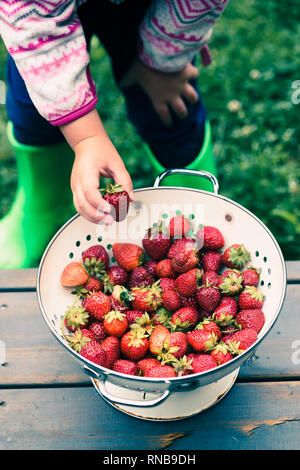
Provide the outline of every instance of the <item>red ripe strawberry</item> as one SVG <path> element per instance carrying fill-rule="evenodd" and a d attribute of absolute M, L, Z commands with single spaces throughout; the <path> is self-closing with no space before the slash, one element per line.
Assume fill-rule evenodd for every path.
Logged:
<path fill-rule="evenodd" d="M 143 266 L 153 277 L 154 279 L 156 276 L 156 268 L 157 262 L 153 260 L 149 260 L 143 264 Z"/>
<path fill-rule="evenodd" d="M 220 230 L 215 227 L 211 226 L 204 226 L 199 229 L 196 235 L 200 246 L 202 246 L 205 250 L 210 251 L 218 251 L 224 246 L 225 242 L 224 238 Z"/>
<path fill-rule="evenodd" d="M 217 367 L 217 361 L 209 354 L 198 354 L 193 357 L 191 365 L 193 373 L 198 373 L 206 371 L 211 369 Z"/>
<path fill-rule="evenodd" d="M 220 270 L 222 261 L 222 254 L 218 252 L 214 251 L 206 251 L 200 259 L 201 261 L 201 265 L 204 271 L 213 271 L 217 272 Z"/>
<path fill-rule="evenodd" d="M 85 309 L 81 306 L 78 304 L 78 300 L 76 298 L 76 300 L 72 306 L 68 306 L 63 319 L 65 325 L 70 331 L 74 332 L 79 328 L 83 328 L 87 326 L 89 321 L 89 316 Z"/>
<path fill-rule="evenodd" d="M 205 271 L 202 277 L 202 284 L 208 286 L 210 285 L 214 287 L 218 287 L 219 285 L 219 275 L 214 271 Z"/>
<path fill-rule="evenodd" d="M 78 262 L 70 262 L 64 269 L 61 275 L 60 281 L 62 286 L 67 287 L 75 287 L 83 284 L 88 281 L 88 274 L 84 267 Z"/>
<path fill-rule="evenodd" d="M 132 308 L 135 310 L 142 310 L 146 311 L 151 312 L 155 311 L 161 304 L 161 293 L 159 288 L 155 284 L 150 287 L 140 288 L 136 288 L 132 290 L 133 299 L 132 302 Z"/>
<path fill-rule="evenodd" d="M 154 367 L 162 365 L 160 363 L 157 359 L 149 357 L 150 358 L 144 358 L 137 362 L 138 374 L 144 376 Z"/>
<path fill-rule="evenodd" d="M 82 287 L 85 289 L 89 292 L 98 292 L 103 290 L 103 283 L 101 280 L 91 277 L 88 280 Z"/>
<path fill-rule="evenodd" d="M 106 273 L 101 278 L 104 284 L 104 290 L 105 294 L 107 292 L 111 293 L 113 290 L 114 286 L 118 285 L 125 286 L 128 281 L 128 273 L 125 269 L 120 266 L 116 265 L 109 267 Z"/>
<path fill-rule="evenodd" d="M 219 343 L 210 353 L 210 355 L 214 358 L 218 365 L 224 364 L 225 363 L 229 361 L 233 358 L 232 354 L 229 352 L 228 347 L 227 345 L 223 343 Z"/>
<path fill-rule="evenodd" d="M 85 308 L 93 317 L 100 321 L 102 321 L 107 313 L 111 310 L 111 302 L 110 297 L 109 297 L 105 294 L 101 292 L 96 292 L 92 294 L 86 299 Z"/>
<path fill-rule="evenodd" d="M 124 356 L 130 360 L 136 362 L 142 359 L 146 354 L 148 350 L 149 343 L 147 338 L 145 335 L 145 330 L 141 329 L 136 329 L 128 332 L 123 335 L 121 339 L 121 350 Z"/>
<path fill-rule="evenodd" d="M 156 325 L 158 326 L 155 326 L 149 338 L 149 351 L 153 354 L 159 354 L 161 351 L 166 337 L 170 335 L 170 331 L 166 327 L 161 325 Z"/>
<path fill-rule="evenodd" d="M 167 253 L 167 257 L 171 259 L 172 259 L 175 254 L 182 251 L 188 251 L 196 248 L 196 240 L 192 238 L 186 238 L 178 239 L 174 240 L 169 249 Z"/>
<path fill-rule="evenodd" d="M 167 378 L 176 377 L 176 374 L 174 368 L 170 366 L 166 365 L 160 365 L 150 369 L 145 375 L 145 377 L 158 378 Z"/>
<path fill-rule="evenodd" d="M 117 185 L 109 184 L 105 187 L 105 192 L 102 199 L 106 200 L 110 205 L 111 209 L 110 215 L 112 215 L 113 219 L 118 222 L 123 220 L 126 218 L 128 211 L 130 200 L 129 196 L 126 190 L 123 189 L 122 185 L 118 184 Z"/>
<path fill-rule="evenodd" d="M 220 341 L 222 337 L 222 333 L 217 323 L 212 320 L 206 319 L 205 318 L 202 322 L 197 325 L 196 329 L 202 329 L 209 332 L 209 333 L 213 333 L 216 337 L 218 342 L 219 341 Z"/>
<path fill-rule="evenodd" d="M 187 333 L 187 341 L 192 348 L 196 351 L 198 351 L 207 352 L 211 350 L 216 346 L 217 342 L 217 338 L 215 334 L 208 331 L 206 331 L 202 329 L 196 329 Z"/>
<path fill-rule="evenodd" d="M 180 306 L 181 308 L 190 307 L 196 309 L 198 309 L 198 306 L 196 301 L 195 294 L 190 297 L 185 297 L 180 294 L 179 293 L 180 301 Z"/>
<path fill-rule="evenodd" d="M 100 343 L 108 336 L 106 331 L 102 322 L 92 322 L 89 327 L 89 329 L 92 333 L 94 336 L 96 341 Z"/>
<path fill-rule="evenodd" d="M 220 290 L 214 287 L 210 287 L 202 286 L 196 290 L 196 295 L 195 293 L 196 300 L 199 306 L 203 309 L 209 312 L 213 312 L 219 303 L 221 298 Z"/>
<path fill-rule="evenodd" d="M 242 282 L 243 286 L 257 286 L 259 282 L 260 276 L 259 272 L 256 268 L 252 267 L 247 268 L 249 269 L 244 270 L 241 274 L 242 278 Z"/>
<path fill-rule="evenodd" d="M 70 345 L 76 352 L 80 352 L 83 346 L 85 346 L 88 342 L 92 340 L 93 340 L 94 342 L 95 338 L 92 332 L 87 329 L 81 329 L 83 330 L 78 329 L 71 335 L 67 337 L 67 339 Z"/>
<path fill-rule="evenodd" d="M 259 309 L 248 309 L 246 310 L 242 310 L 237 314 L 236 319 L 236 324 L 240 326 L 240 328 L 244 329 L 245 328 L 250 328 L 254 329 L 258 334 L 264 325 L 265 321 L 265 317 L 263 312 Z"/>
<path fill-rule="evenodd" d="M 117 372 L 129 375 L 137 375 L 138 369 L 136 363 L 132 361 L 123 359 L 119 359 L 113 363 L 113 370 Z"/>
<path fill-rule="evenodd" d="M 191 224 L 188 219 L 184 216 L 180 214 L 171 218 L 169 224 L 169 233 L 170 237 L 175 238 L 182 238 L 186 236 L 187 236 L 191 229 Z"/>
<path fill-rule="evenodd" d="M 245 267 L 246 264 L 251 260 L 251 256 L 250 254 L 242 244 L 234 244 L 230 246 L 224 251 L 224 252 L 222 256 L 222 263 L 227 267 L 239 269 Z"/>
<path fill-rule="evenodd" d="M 195 240 L 191 239 L 178 239 L 177 242 L 181 241 L 186 240 L 180 249 L 174 250 L 172 256 L 167 255 L 172 259 L 173 269 L 178 273 L 185 273 L 191 270 L 196 267 L 199 262 L 196 249 L 196 244 Z"/>
<path fill-rule="evenodd" d="M 237 303 L 235 299 L 230 297 L 228 297 L 228 301 L 225 301 L 226 297 L 222 298 L 220 303 L 218 307 L 214 310 L 213 318 L 216 323 L 221 326 L 225 326 L 231 324 L 233 320 L 236 316 L 237 310 Z"/>
<path fill-rule="evenodd" d="M 164 308 L 170 311 L 174 311 L 179 309 L 180 307 L 180 298 L 178 294 L 175 290 L 171 289 L 164 292 L 163 291 L 162 298 L 162 304 Z"/>
<path fill-rule="evenodd" d="M 118 339 L 114 336 L 107 336 L 101 344 L 101 346 L 104 350 L 106 354 L 107 361 L 106 362 L 106 367 L 110 369 L 111 369 L 116 360 L 119 358 L 120 354 L 120 344 Z"/>
<path fill-rule="evenodd" d="M 240 293 L 238 302 L 240 310 L 249 309 L 261 309 L 263 305 L 264 301 L 263 298 L 263 294 L 259 289 L 254 286 L 246 286 L 242 292 Z"/>
<path fill-rule="evenodd" d="M 131 243 L 114 243 L 112 246 L 113 255 L 116 260 L 117 264 L 123 268 L 127 271 L 131 271 L 135 268 L 143 264 L 145 258 L 145 254 L 143 249 L 139 246 L 135 244 Z"/>
<path fill-rule="evenodd" d="M 185 297 L 191 297 L 195 292 L 200 283 L 203 272 L 203 271 L 197 268 L 193 269 L 180 275 L 176 278 L 176 288 L 179 293 L 180 294 Z"/>
<path fill-rule="evenodd" d="M 240 330 L 225 338 L 223 336 L 223 342 L 229 347 L 229 351 L 233 354 L 241 354 L 251 346 L 256 341 L 257 337 L 257 333 L 254 329 L 250 328 L 246 328 L 241 330 Z"/>
<path fill-rule="evenodd" d="M 141 310 L 129 310 L 125 312 L 127 313 L 126 314 L 129 326 L 134 323 L 136 322 L 137 318 L 139 318 L 143 316 L 145 312 Z"/>
<path fill-rule="evenodd" d="M 94 274 L 103 273 L 103 271 L 108 269 L 109 263 L 109 257 L 104 247 L 100 245 L 94 245 L 85 250 L 82 255 L 82 259 L 85 266 L 89 273 L 90 274 Z"/>
<path fill-rule="evenodd" d="M 156 266 L 156 276 L 159 278 L 175 278 L 177 274 L 174 270 L 172 260 L 168 258 L 169 259 L 164 259 L 158 262 Z"/>
<path fill-rule="evenodd" d="M 239 293 L 241 291 L 242 287 L 242 279 L 241 272 L 237 270 L 233 270 L 229 269 L 223 272 L 220 277 L 218 286 L 221 291 L 222 294 L 227 295 L 235 295 Z"/>
<path fill-rule="evenodd" d="M 152 285 L 154 283 L 154 279 L 153 277 L 144 267 L 140 266 L 133 269 L 130 275 L 129 281 L 129 285 L 131 289 L 137 287 L 144 287 Z"/>
<path fill-rule="evenodd" d="M 118 338 L 122 336 L 124 334 L 128 327 L 128 322 L 125 314 L 122 313 L 117 310 L 113 310 L 115 311 L 111 311 L 105 315 L 103 324 L 106 331 L 110 336 L 115 336 Z"/>
<path fill-rule="evenodd" d="M 177 327 L 175 328 L 183 329 L 185 330 L 189 328 L 194 327 L 198 323 L 199 317 L 198 311 L 195 308 L 191 307 L 182 307 L 173 314 L 171 318 L 172 323 Z"/>
<path fill-rule="evenodd" d="M 162 364 L 163 363 L 168 361 L 169 357 L 172 359 L 172 355 L 177 359 L 181 358 L 186 353 L 187 349 L 187 342 L 186 335 L 182 332 L 173 332 L 166 336 L 163 346 L 163 352 L 161 356 L 163 360 Z"/>
<path fill-rule="evenodd" d="M 142 241 L 143 246 L 146 252 L 153 261 L 159 261 L 163 259 L 167 252 L 171 244 L 171 240 L 168 234 L 164 230 L 162 224 L 157 225 L 159 226 L 154 226 L 147 231 Z"/>
<path fill-rule="evenodd" d="M 97 342 L 92 340 L 93 341 L 89 341 L 86 345 L 82 347 L 80 351 L 80 355 L 86 359 L 99 365 L 102 366 L 106 367 L 107 361 L 106 353 L 102 346 Z"/>
<path fill-rule="evenodd" d="M 176 288 L 176 282 L 174 279 L 168 278 L 161 278 L 159 284 L 160 287 L 162 291 L 163 292 L 167 290 L 173 289 L 174 291 Z"/>

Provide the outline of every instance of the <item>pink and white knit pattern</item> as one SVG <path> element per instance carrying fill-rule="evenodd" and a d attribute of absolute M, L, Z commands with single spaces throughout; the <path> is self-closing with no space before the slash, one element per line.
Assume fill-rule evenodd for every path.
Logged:
<path fill-rule="evenodd" d="M 0 0 L 0 33 L 9 52 L 12 56 L 25 82 L 30 96 L 35 106 L 42 116 L 54 125 L 63 125 L 85 114 L 96 106 L 97 98 L 95 86 L 89 72 L 89 56 L 82 26 L 76 12 L 78 7 L 89 0 Z M 154 0 L 140 27 L 141 48 L 140 57 L 148 66 L 164 71 L 170 71 L 182 69 L 203 45 L 212 26 L 223 10 L 228 0 Z M 120 0 L 114 0 L 117 4 Z"/>
<path fill-rule="evenodd" d="M 140 35 L 141 41 L 139 55 L 141 60 L 149 67 L 164 71 L 178 71 L 182 69 L 208 41 L 211 34 L 212 27 L 223 11 L 229 0 L 155 0 L 150 7 L 140 27 Z"/>

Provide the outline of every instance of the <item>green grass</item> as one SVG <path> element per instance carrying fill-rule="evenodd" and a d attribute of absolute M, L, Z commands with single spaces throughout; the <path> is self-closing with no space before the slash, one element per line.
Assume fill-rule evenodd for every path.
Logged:
<path fill-rule="evenodd" d="M 298 0 L 290 0 L 288 6 L 283 1 L 264 2 L 253 0 L 247 2 L 231 1 L 222 18 L 215 27 L 210 45 L 214 62 L 207 68 L 200 67 L 199 83 L 212 125 L 214 148 L 219 173 L 220 193 L 244 205 L 263 221 L 275 235 L 287 259 L 300 259 L 300 165 L 299 161 L 300 147 L 300 106 L 292 103 L 292 83 L 300 78 L 300 5 Z M 92 74 L 96 82 L 99 96 L 98 108 L 108 133 L 124 159 L 136 187 L 152 185 L 149 163 L 145 160 L 141 141 L 126 117 L 123 98 L 113 81 L 109 58 L 95 39 L 91 53 Z M 17 176 L 13 157 L 5 136 L 5 109 L 0 104 L 0 216 L 6 212 L 14 196 Z M 0 45 L 0 79 L 3 79 L 5 55 L 4 46 Z"/>

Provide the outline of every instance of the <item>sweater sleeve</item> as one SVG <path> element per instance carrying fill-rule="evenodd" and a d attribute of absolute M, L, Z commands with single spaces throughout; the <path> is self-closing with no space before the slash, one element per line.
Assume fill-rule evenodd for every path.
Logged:
<path fill-rule="evenodd" d="M 26 86 L 33 103 L 41 115 L 53 125 L 61 125 L 72 121 L 85 114 L 95 107 L 97 100 L 96 89 L 89 72 L 89 56 L 82 26 L 76 12 L 76 7 L 83 1 L 69 0 L 53 0 L 49 1 L 37 0 L 28 1 L 24 0 L 0 0 L 0 33 L 9 53 L 13 58 Z"/>
<path fill-rule="evenodd" d="M 210 37 L 213 25 L 222 13 L 229 0 L 154 0 L 150 6 L 140 26 L 140 34 L 139 57 L 141 61 L 150 67 L 159 70 L 169 72 L 173 72 L 181 70 L 195 55 L 199 51 L 205 46 Z"/>

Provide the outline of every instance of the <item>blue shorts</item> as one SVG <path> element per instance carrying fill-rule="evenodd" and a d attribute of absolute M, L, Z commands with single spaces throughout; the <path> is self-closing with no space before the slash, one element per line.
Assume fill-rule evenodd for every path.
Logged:
<path fill-rule="evenodd" d="M 201 149 L 204 135 L 206 113 L 196 81 L 191 83 L 197 91 L 200 100 L 194 105 L 188 105 L 188 116 L 184 119 L 180 119 L 173 115 L 173 125 L 168 128 L 164 126 L 153 107 L 149 97 L 137 84 L 125 89 L 119 88 L 124 95 L 128 116 L 142 139 L 149 145 L 156 157 L 165 168 L 188 165 L 198 154 Z M 138 27 L 149 5 L 150 0 L 129 0 L 119 5 L 114 4 L 108 0 L 102 0 L 100 4 L 98 0 L 89 0 L 79 8 L 78 13 L 82 23 L 88 46 L 93 35 L 97 35 L 111 59 L 113 73 L 117 84 L 127 70 L 134 59 L 137 47 Z M 64 138 L 59 128 L 50 124 L 37 111 L 30 98 L 23 80 L 12 58 L 8 54 L 7 63 L 7 97 L 6 102 L 8 119 L 13 121 L 15 136 L 18 141 L 27 145 L 47 145 L 60 142 Z M 95 16 L 95 7 L 99 13 Z"/>

